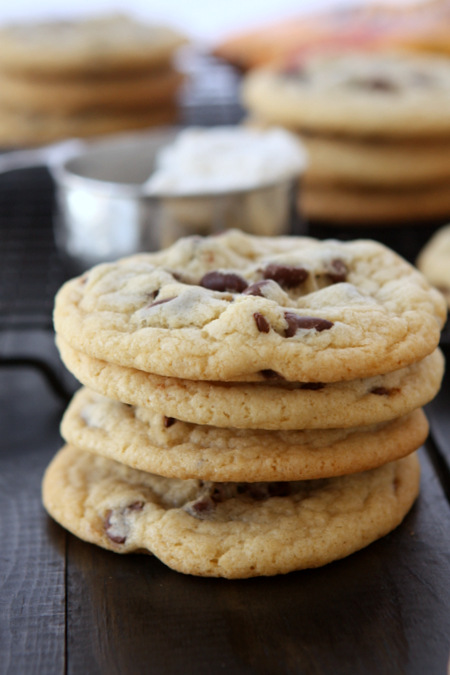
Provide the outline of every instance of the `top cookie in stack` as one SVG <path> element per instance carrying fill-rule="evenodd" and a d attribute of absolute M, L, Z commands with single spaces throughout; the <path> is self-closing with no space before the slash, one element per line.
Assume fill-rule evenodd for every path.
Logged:
<path fill-rule="evenodd" d="M 450 192 L 448 188 L 450 171 L 450 61 L 443 57 L 417 56 L 405 53 L 357 52 L 348 51 L 343 53 L 310 55 L 284 69 L 262 68 L 251 72 L 244 81 L 243 100 L 256 123 L 283 125 L 299 133 L 310 154 L 310 165 L 303 190 L 302 209 L 313 220 L 333 223 L 401 223 L 445 218 L 450 212 Z"/>
<path fill-rule="evenodd" d="M 438 344 L 446 309 L 442 296 L 429 286 L 421 274 L 392 251 L 373 241 L 340 242 L 332 240 L 324 242 L 305 237 L 258 237 L 231 230 L 219 236 L 209 238 L 189 237 L 158 253 L 138 255 L 115 263 L 98 266 L 85 275 L 67 283 L 57 295 L 55 310 L 55 325 L 58 335 L 73 348 L 98 359 L 163 376 L 193 380 L 257 382 L 265 380 L 268 372 L 293 382 L 335 382 L 370 377 L 408 366 L 430 354 Z"/>
<path fill-rule="evenodd" d="M 176 117 L 176 96 L 184 77 L 173 66 L 172 60 L 175 50 L 186 41 L 184 36 L 166 26 L 146 25 L 121 14 L 96 18 L 42 23 L 27 23 L 5 26 L 0 31 L 0 146 L 34 145 L 72 136 L 82 137 L 172 122 Z"/>

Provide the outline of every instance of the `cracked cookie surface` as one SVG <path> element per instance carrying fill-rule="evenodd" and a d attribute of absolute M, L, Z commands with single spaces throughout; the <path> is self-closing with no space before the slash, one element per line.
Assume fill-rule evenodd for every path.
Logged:
<path fill-rule="evenodd" d="M 46 472 L 43 483 L 43 498 L 46 509 L 55 520 L 80 538 L 118 553 L 151 552 L 171 568 L 188 574 L 237 578 L 279 574 L 310 567 L 317 567 L 351 554 L 383 536 L 400 524 L 418 494 L 420 469 L 416 454 L 370 471 L 343 477 L 281 484 L 277 483 L 206 483 L 202 481 L 164 478 L 133 469 L 71 446 L 65 446 L 55 457 Z"/>
<path fill-rule="evenodd" d="M 67 282 L 57 294 L 54 317 L 56 332 L 72 347 L 94 358 L 160 375 L 197 380 L 240 381 L 260 381 L 268 370 L 289 381 L 306 382 L 333 382 L 371 376 L 397 370 L 423 358 L 436 348 L 446 315 L 446 304 L 440 293 L 431 287 L 419 272 L 396 254 L 377 242 L 362 240 L 344 243 L 335 240 L 319 241 L 304 237 L 258 238 L 235 230 L 213 237 L 187 237 L 160 253 L 139 255 L 110 264 L 99 265 L 83 276 Z"/>

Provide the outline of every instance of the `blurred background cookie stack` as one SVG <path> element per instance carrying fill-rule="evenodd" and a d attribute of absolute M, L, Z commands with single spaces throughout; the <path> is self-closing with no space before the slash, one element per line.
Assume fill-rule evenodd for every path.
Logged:
<path fill-rule="evenodd" d="M 0 30 L 0 147 L 7 148 L 42 144 L 65 138 L 86 137 L 171 123 L 177 120 L 178 94 L 184 78 L 173 63 L 174 53 L 187 39 L 169 26 L 145 24 L 124 15 L 109 15 L 96 18 L 5 25 Z"/>
<path fill-rule="evenodd" d="M 337 226 L 381 226 L 443 223 L 450 215 L 450 60 L 446 57 L 377 50 L 365 51 L 350 49 L 331 51 L 303 54 L 283 66 L 254 69 L 244 79 L 243 100 L 252 122 L 283 125 L 299 133 L 309 152 L 310 165 L 302 185 L 300 203 L 302 211 L 311 222 Z"/>
<path fill-rule="evenodd" d="M 67 444 L 54 458 L 44 477 L 43 498 L 47 510 L 58 522 L 84 540 L 120 553 L 150 551 L 175 570 L 191 574 L 235 578 L 277 574 L 325 564 L 356 551 L 395 528 L 408 512 L 419 491 L 419 466 L 415 451 L 427 437 L 428 427 L 422 408 L 439 390 L 444 365 L 438 342 L 446 313 L 445 302 L 419 272 L 383 245 L 371 241 L 341 242 L 288 237 L 257 237 L 234 230 L 212 237 L 189 237 L 158 253 L 140 255 L 96 267 L 65 284 L 57 296 L 54 316 L 59 349 L 65 365 L 85 386 L 71 402 L 61 429 Z"/>

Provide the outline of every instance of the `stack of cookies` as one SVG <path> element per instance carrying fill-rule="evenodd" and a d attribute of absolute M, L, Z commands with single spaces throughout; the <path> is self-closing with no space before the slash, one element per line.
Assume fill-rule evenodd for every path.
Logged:
<path fill-rule="evenodd" d="M 35 145 L 70 137 L 85 137 L 173 122 L 177 115 L 177 97 L 183 78 L 172 63 L 174 52 L 186 40 L 182 35 L 166 26 L 144 24 L 123 15 L 110 15 L 97 18 L 41 23 L 26 23 L 5 26 L 0 29 L 0 147 Z"/>
<path fill-rule="evenodd" d="M 299 133 L 310 155 L 310 166 L 302 186 L 300 205 L 304 214 L 311 220 L 322 223 L 361 225 L 415 223 L 445 219 L 450 215 L 450 59 L 443 57 L 395 53 L 347 51 L 306 56 L 284 68 L 262 68 L 252 71 L 244 80 L 243 101 L 255 123 L 283 125 Z"/>
<path fill-rule="evenodd" d="M 258 237 L 233 230 L 213 237 L 189 237 L 158 253 L 142 254 L 99 266 L 65 284 L 57 296 L 55 310 L 57 341 L 64 364 L 83 384 L 65 414 L 61 429 L 67 444 L 49 465 L 43 483 L 43 504 L 54 519 L 82 539 L 119 553 L 150 552 L 175 570 L 190 574 L 236 578 L 276 574 L 325 564 L 348 555 L 391 531 L 400 523 L 416 499 L 419 488 L 419 465 L 415 452 L 427 436 L 428 425 L 421 407 L 437 394 L 443 373 L 443 357 L 437 346 L 447 310 L 443 298 L 416 269 L 381 244 L 363 240 L 345 243 L 300 237 Z"/>

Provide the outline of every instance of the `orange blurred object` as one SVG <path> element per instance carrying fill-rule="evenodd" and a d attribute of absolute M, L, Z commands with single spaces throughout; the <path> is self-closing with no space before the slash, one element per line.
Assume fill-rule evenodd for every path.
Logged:
<path fill-rule="evenodd" d="M 214 54 L 244 71 L 255 67 L 272 63 L 284 64 L 301 53 L 338 47 L 343 48 L 379 48 L 396 46 L 421 51 L 450 54 L 450 0 L 432 0 L 418 4 L 403 6 L 373 4 L 361 6 L 338 6 L 320 13 L 294 17 L 231 36 L 214 47 Z"/>

